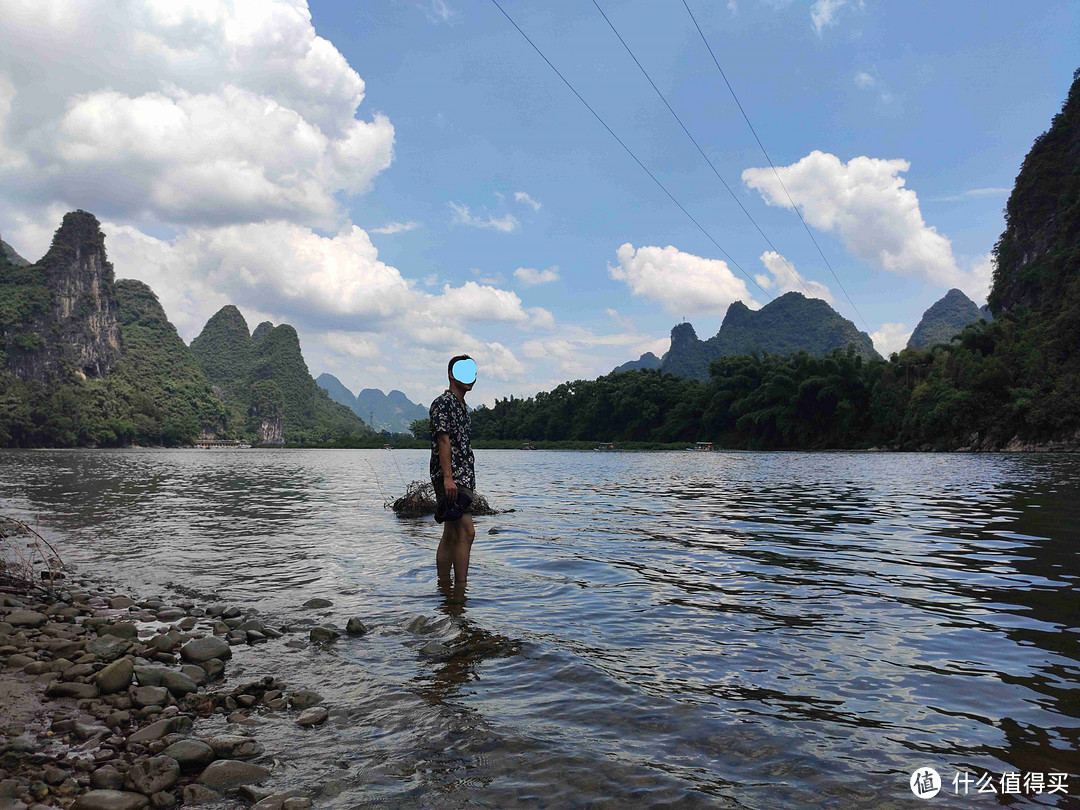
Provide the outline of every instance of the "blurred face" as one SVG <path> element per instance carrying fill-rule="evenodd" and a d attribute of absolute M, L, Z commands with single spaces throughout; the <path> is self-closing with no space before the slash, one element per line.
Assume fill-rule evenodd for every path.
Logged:
<path fill-rule="evenodd" d="M 475 361 L 471 359 L 463 359 L 455 362 L 451 368 L 451 377 L 467 390 L 471 390 L 475 382 L 477 374 L 477 369 Z"/>

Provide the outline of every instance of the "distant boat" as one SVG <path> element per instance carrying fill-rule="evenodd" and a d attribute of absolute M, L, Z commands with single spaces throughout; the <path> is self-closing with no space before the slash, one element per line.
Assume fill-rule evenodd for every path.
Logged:
<path fill-rule="evenodd" d="M 713 451 L 713 442 L 696 442 L 694 447 L 688 449 L 695 451 L 703 451 L 701 452 Z"/>
<path fill-rule="evenodd" d="M 528 443 L 523 443 L 520 449 L 522 450 L 526 450 L 530 451 L 535 450 L 535 448 L 532 444 Z"/>
<path fill-rule="evenodd" d="M 609 443 L 605 444 L 602 444 L 593 449 L 595 451 L 602 451 L 606 452 L 615 450 L 614 444 Z"/>
<path fill-rule="evenodd" d="M 391 450 L 393 449 L 390 444 L 386 444 L 383 448 L 385 450 Z"/>

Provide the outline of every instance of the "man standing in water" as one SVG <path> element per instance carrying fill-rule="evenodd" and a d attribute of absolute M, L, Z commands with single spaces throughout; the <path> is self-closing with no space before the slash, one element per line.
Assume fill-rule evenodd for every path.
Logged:
<path fill-rule="evenodd" d="M 456 502 L 460 492 L 472 500 L 475 496 L 475 468 L 470 436 L 471 421 L 464 400 L 466 393 L 474 387 L 476 376 L 476 363 L 465 354 L 451 359 L 448 365 L 449 388 L 431 404 L 429 415 L 432 448 L 429 471 L 437 499 L 445 498 L 451 504 Z M 469 506 L 458 520 L 445 520 L 436 559 L 439 585 L 445 592 L 451 588 L 450 573 L 453 568 L 455 595 L 463 596 L 467 579 L 472 543 L 476 535 Z"/>

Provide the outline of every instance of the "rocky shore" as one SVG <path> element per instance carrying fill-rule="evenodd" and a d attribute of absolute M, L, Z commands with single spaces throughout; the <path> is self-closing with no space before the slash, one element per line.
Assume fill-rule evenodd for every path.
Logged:
<path fill-rule="evenodd" d="M 275 763 L 251 730 L 268 717 L 290 723 L 299 732 L 325 723 L 330 713 L 321 696 L 269 676 L 257 681 L 230 683 L 233 648 L 270 643 L 290 633 L 304 633 L 310 642 L 331 643 L 340 633 L 331 626 L 271 626 L 254 612 L 224 603 L 196 604 L 195 600 L 136 599 L 80 578 L 46 586 L 5 584 L 0 589 L 0 809 L 136 810 L 190 805 L 251 806 L 260 810 L 301 810 L 310 806 L 319 786 L 275 791 Z M 366 631 L 359 619 L 351 619 L 345 632 L 359 636 Z M 306 607 L 326 607 L 326 600 L 310 600 Z"/>

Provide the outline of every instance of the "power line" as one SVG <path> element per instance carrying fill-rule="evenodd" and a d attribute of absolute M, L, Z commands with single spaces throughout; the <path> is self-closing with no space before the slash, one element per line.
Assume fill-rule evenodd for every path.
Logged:
<path fill-rule="evenodd" d="M 769 246 L 781 259 L 795 278 L 811 298 L 816 297 L 808 288 L 801 277 L 783 254 L 779 251 L 752 216 L 743 205 L 707 155 L 645 69 L 632 50 L 596 0 L 592 0 L 594 5 L 644 76 L 672 115 L 734 201 L 754 226 Z"/>
<path fill-rule="evenodd" d="M 732 264 L 771 301 L 773 297 L 749 274 L 743 269 L 685 207 L 646 166 L 563 75 L 496 0 L 490 0 L 536 52 L 589 111 L 630 156 L 664 192 L 726 258 Z"/>
<path fill-rule="evenodd" d="M 753 126 L 709 43 L 688 4 L 686 0 L 681 0 L 734 100 L 740 112 L 777 179 L 784 191 L 790 204 L 839 287 L 845 296 L 852 308 L 863 322 L 866 329 L 870 330 L 869 324 L 859 311 L 843 286 L 832 267 L 787 189 L 761 140 Z"/>

